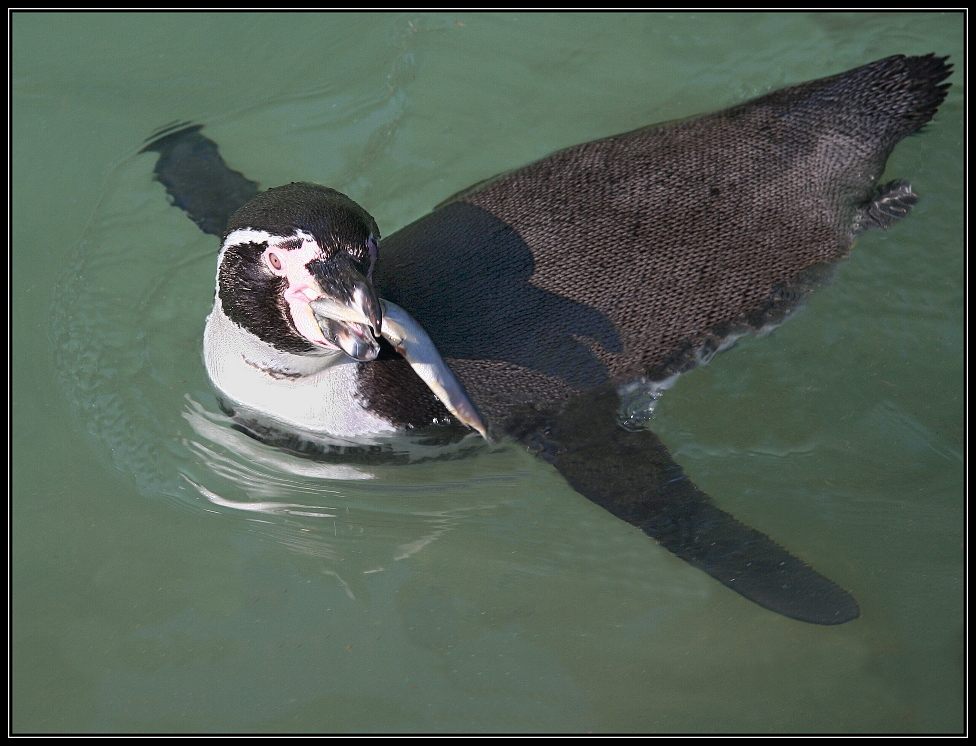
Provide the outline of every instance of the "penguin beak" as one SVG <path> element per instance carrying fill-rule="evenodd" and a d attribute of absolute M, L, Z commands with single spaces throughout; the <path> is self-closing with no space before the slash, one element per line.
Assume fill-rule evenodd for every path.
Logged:
<path fill-rule="evenodd" d="M 351 358 L 363 362 L 373 361 L 378 355 L 380 349 L 378 340 L 382 327 L 382 312 L 379 299 L 372 285 L 346 254 L 340 253 L 329 260 L 311 263 L 309 269 L 322 290 L 322 295 L 308 303 L 323 335 Z"/>

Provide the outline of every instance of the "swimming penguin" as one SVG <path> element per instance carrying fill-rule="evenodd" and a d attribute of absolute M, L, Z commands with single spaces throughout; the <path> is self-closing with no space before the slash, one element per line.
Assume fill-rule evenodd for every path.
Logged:
<path fill-rule="evenodd" d="M 325 187 L 300 182 L 257 194 L 257 185 L 226 165 L 199 125 L 171 128 L 144 148 L 159 153 L 154 176 L 203 231 L 222 236 L 215 304 L 204 335 L 207 370 L 227 408 L 256 437 L 281 445 L 291 438 L 328 450 L 331 437 L 359 439 L 426 428 L 517 441 L 555 467 L 573 488 L 748 599 L 788 617 L 817 624 L 839 624 L 859 617 L 853 597 L 761 533 L 723 511 L 689 480 L 654 433 L 621 418 L 634 391 L 655 391 L 745 334 L 783 322 L 849 251 L 857 235 L 871 227 L 889 228 L 917 199 L 907 182 L 877 183 L 894 145 L 929 121 L 945 98 L 951 67 L 943 57 L 898 55 L 834 76 L 788 87 L 712 115 L 657 125 L 565 149 L 526 167 L 484 181 L 446 200 L 431 213 L 382 241 L 370 215 L 349 198 Z"/>

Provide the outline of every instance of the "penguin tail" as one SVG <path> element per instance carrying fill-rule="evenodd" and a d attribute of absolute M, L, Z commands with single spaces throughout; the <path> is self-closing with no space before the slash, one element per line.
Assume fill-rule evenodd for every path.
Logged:
<path fill-rule="evenodd" d="M 933 53 L 922 56 L 907 57 L 903 55 L 892 56 L 852 71 L 852 82 L 863 91 L 855 100 L 855 106 L 873 107 L 876 115 L 888 116 L 892 121 L 897 139 L 918 131 L 931 120 L 946 97 L 950 83 L 941 83 L 952 73 L 952 65 L 947 63 L 948 57 L 936 57 Z"/>
<path fill-rule="evenodd" d="M 945 99 L 950 84 L 942 82 L 952 73 L 952 65 L 947 63 L 948 57 L 925 56 L 891 56 L 837 75 L 791 86 L 774 92 L 743 105 L 750 108 L 769 106 L 788 112 L 789 116 L 867 143 L 877 143 L 884 148 L 891 148 L 903 138 L 920 130 L 935 114 Z"/>
<path fill-rule="evenodd" d="M 164 186 L 174 206 L 179 207 L 205 233 L 222 236 L 231 215 L 259 192 L 258 183 L 250 180 L 228 166 L 221 156 L 217 144 L 201 133 L 203 125 L 186 122 L 178 122 L 162 128 L 149 138 L 140 152 L 157 152 L 159 156 L 154 167 L 154 178 Z"/>
<path fill-rule="evenodd" d="M 585 401 L 580 397 L 543 429 L 522 438 L 539 456 L 553 465 L 575 490 L 618 517 L 640 529 L 666 549 L 758 605 L 788 617 L 813 624 L 836 625 L 858 618 L 860 611 L 853 596 L 784 549 L 766 535 L 747 526 L 713 504 L 712 500 L 688 479 L 657 436 L 648 430 L 626 430 L 617 423 L 613 391 Z"/>

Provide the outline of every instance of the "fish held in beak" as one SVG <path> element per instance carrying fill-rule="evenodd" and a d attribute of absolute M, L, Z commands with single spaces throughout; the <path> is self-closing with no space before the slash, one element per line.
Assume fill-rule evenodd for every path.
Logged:
<path fill-rule="evenodd" d="M 379 353 L 380 347 L 370 328 L 363 324 L 338 321 L 334 319 L 320 316 L 316 313 L 316 317 L 320 328 L 327 340 L 336 346 L 352 359 L 361 362 L 368 362 L 376 359 Z"/>
<path fill-rule="evenodd" d="M 348 298 L 341 299 L 331 295 L 323 295 L 309 303 L 311 309 L 320 330 L 328 342 L 332 343 L 352 359 L 362 362 L 372 361 L 378 356 L 380 348 L 378 338 L 382 325 L 382 316 L 379 301 L 372 287 L 365 285 L 354 287 Z"/>
<path fill-rule="evenodd" d="M 491 441 L 485 424 L 475 405 L 468 397 L 461 383 L 444 361 L 434 343 L 420 324 L 403 309 L 390 301 L 382 300 L 383 318 L 382 335 L 409 364 L 432 392 L 457 419 L 480 434 L 486 440 Z"/>
<path fill-rule="evenodd" d="M 322 293 L 308 304 L 325 339 L 356 361 L 365 362 L 372 361 L 378 356 L 380 348 L 378 340 L 382 327 L 382 308 L 378 297 L 367 277 L 353 258 L 342 252 L 330 259 L 312 262 L 308 266 Z"/>

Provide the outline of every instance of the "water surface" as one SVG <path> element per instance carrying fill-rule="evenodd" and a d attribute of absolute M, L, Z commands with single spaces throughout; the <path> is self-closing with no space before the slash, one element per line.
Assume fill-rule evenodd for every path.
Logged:
<path fill-rule="evenodd" d="M 949 14 L 17 14 L 13 22 L 13 729 L 24 732 L 948 732 L 962 724 L 962 16 Z M 654 425 L 694 480 L 726 509 L 771 535 L 856 595 L 863 618 L 838 628 L 821 628 L 785 619 L 747 602 L 572 492 L 552 470 L 514 448 L 425 466 L 335 470 L 233 439 L 218 417 L 199 354 L 203 322 L 212 300 L 216 244 L 167 203 L 140 143 L 173 119 L 203 122 L 231 164 L 265 186 L 310 179 L 343 190 L 370 210 L 387 236 L 462 187 L 574 143 L 729 105 L 777 87 L 838 72 L 893 53 L 951 53 L 958 66 L 948 100 L 927 132 L 902 144 L 889 162 L 889 176 L 909 178 L 922 198 L 913 216 L 889 232 L 866 233 L 836 278 L 792 322 L 684 377 L 660 402 Z"/>

